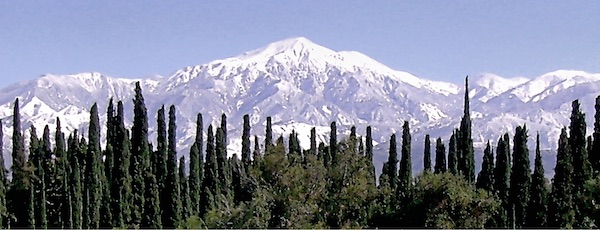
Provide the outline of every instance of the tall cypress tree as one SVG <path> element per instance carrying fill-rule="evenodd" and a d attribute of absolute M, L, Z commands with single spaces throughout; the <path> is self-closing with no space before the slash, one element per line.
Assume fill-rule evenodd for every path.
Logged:
<path fill-rule="evenodd" d="M 459 165 L 464 165 L 460 170 L 469 182 L 474 183 L 475 181 L 475 164 L 473 146 L 473 141 L 471 135 L 471 122 L 469 104 L 469 96 L 468 79 L 468 75 L 465 79 L 465 84 L 464 107 L 463 116 L 461 120 L 460 130 L 458 135 L 460 139 L 457 142 L 457 148 L 460 156 L 462 156 Z"/>
<path fill-rule="evenodd" d="M 390 138 L 390 144 L 388 158 L 387 162 L 384 163 L 382 170 L 382 176 L 386 177 L 380 177 L 380 186 L 389 186 L 392 191 L 396 190 L 398 183 L 398 159 L 397 152 L 396 135 L 392 134 Z M 382 178 L 386 178 L 383 181 Z"/>
<path fill-rule="evenodd" d="M 444 173 L 447 171 L 446 158 L 446 152 L 444 144 L 441 138 L 438 137 L 436 141 L 436 156 L 434 169 L 434 173 L 438 174 L 439 173 Z"/>
<path fill-rule="evenodd" d="M 56 120 L 55 143 L 55 147 L 54 152 L 56 157 L 57 177 L 56 183 L 59 190 L 57 203 L 59 203 L 60 209 L 60 219 L 61 225 L 58 227 L 67 228 L 73 228 L 72 217 L 73 208 L 70 201 L 71 197 L 69 187 L 72 186 L 69 182 L 69 177 L 71 173 L 71 169 L 66 149 L 64 134 L 62 131 L 60 118 L 57 117 Z"/>
<path fill-rule="evenodd" d="M 288 155 L 288 159 L 292 165 L 297 164 L 301 162 L 301 153 L 302 151 L 299 142 L 297 134 L 293 129 L 288 139 L 288 149 L 289 147 Z"/>
<path fill-rule="evenodd" d="M 336 123 L 334 120 L 330 125 L 330 135 L 329 146 L 331 161 L 331 165 L 336 165 L 337 163 L 337 132 Z"/>
<path fill-rule="evenodd" d="M 316 129 L 317 128 L 313 127 L 310 132 L 310 149 L 309 153 L 315 156 L 316 156 L 318 151 L 317 147 L 316 134 Z"/>
<path fill-rule="evenodd" d="M 84 206 L 84 226 L 87 228 L 99 228 L 100 218 L 100 210 L 102 195 L 102 190 L 100 160 L 101 153 L 100 146 L 100 128 L 97 104 L 94 104 L 90 111 L 90 120 L 88 136 L 88 144 L 86 156 L 86 160 L 84 176 L 85 180 L 84 195 L 83 202 Z"/>
<path fill-rule="evenodd" d="M 250 157 L 251 149 L 250 144 L 251 146 L 250 139 L 250 126 L 249 115 L 247 114 L 243 116 L 243 123 L 242 144 L 242 161 L 244 166 L 246 170 L 250 170 L 249 169 L 251 165 L 251 161 Z"/>
<path fill-rule="evenodd" d="M 5 167 L 4 157 L 3 150 L 4 145 L 3 140 L 3 123 L 1 118 L 0 121 L 0 228 L 7 228 L 8 224 L 8 220 L 7 203 L 6 198 L 8 186 L 7 181 L 7 171 Z"/>
<path fill-rule="evenodd" d="M 188 182 L 189 178 L 185 175 L 185 158 L 186 157 L 182 156 L 179 160 L 178 175 L 180 186 L 180 195 L 181 211 L 180 216 L 181 220 L 185 220 L 190 217 L 191 213 L 190 199 L 189 192 L 189 186 Z"/>
<path fill-rule="evenodd" d="M 149 172 L 148 171 L 146 179 L 146 191 L 145 195 L 146 201 L 143 203 L 145 204 L 144 211 L 142 218 L 141 225 L 143 228 L 158 229 L 162 228 L 161 212 L 160 207 L 160 195 L 158 188 L 158 184 L 155 175 Z"/>
<path fill-rule="evenodd" d="M 583 224 L 586 213 L 585 215 L 586 202 L 582 200 L 584 189 L 584 185 L 587 180 L 591 179 L 591 169 L 586 146 L 586 127 L 585 114 L 581 111 L 579 101 L 577 100 L 572 102 L 572 110 L 569 129 L 569 144 L 571 156 L 573 157 L 573 176 L 574 194 L 575 192 L 574 201 L 577 224 L 573 227 L 584 227 Z"/>
<path fill-rule="evenodd" d="M 215 152 L 217 163 L 218 182 L 221 193 L 227 198 L 234 198 L 229 196 L 231 195 L 231 184 L 228 176 L 229 174 L 226 149 L 224 135 L 225 137 L 224 130 L 220 128 L 217 128 L 215 139 Z"/>
<path fill-rule="evenodd" d="M 424 152 L 424 171 L 432 172 L 431 171 L 431 148 L 430 137 L 428 133 L 425 137 Z"/>
<path fill-rule="evenodd" d="M 115 169 L 114 160 L 114 151 L 116 131 L 115 123 L 115 115 L 113 99 L 112 96 L 109 100 L 107 111 L 106 132 L 106 144 L 104 152 L 104 158 L 103 167 L 104 171 L 103 190 L 103 200 L 101 208 L 101 227 L 106 228 L 111 227 L 113 223 L 112 218 L 113 218 L 111 209 L 112 191 L 111 187 L 112 183 L 113 170 Z"/>
<path fill-rule="evenodd" d="M 412 185 L 412 174 L 411 151 L 411 137 L 409 125 L 408 121 L 404 121 L 402 137 L 402 149 L 401 153 L 402 153 L 400 164 L 399 173 L 398 192 L 401 197 L 406 197 L 411 189 Z"/>
<path fill-rule="evenodd" d="M 45 125 L 43 135 L 40 143 L 41 159 L 41 166 L 43 169 L 44 175 L 38 178 L 44 181 L 43 182 L 45 193 L 44 192 L 45 206 L 46 223 L 37 223 L 47 227 L 56 228 L 60 227 L 60 199 L 59 195 L 61 191 L 59 187 L 56 187 L 59 185 L 58 180 L 55 164 L 53 160 L 53 152 L 50 140 L 50 130 L 48 125 Z"/>
<path fill-rule="evenodd" d="M 150 160 L 148 140 L 148 122 L 147 111 L 139 82 L 136 82 L 135 95 L 133 100 L 134 108 L 134 119 L 131 134 L 131 151 L 130 172 L 132 176 L 132 193 L 131 214 L 131 226 L 139 226 L 141 223 L 145 199 L 144 195 L 146 192 L 145 184 L 146 184 L 145 178 L 150 168 Z"/>
<path fill-rule="evenodd" d="M 545 174 L 542 160 L 540 148 L 539 133 L 537 133 L 536 140 L 536 153 L 535 157 L 534 170 L 532 177 L 532 183 L 530 191 L 530 198 L 528 206 L 526 222 L 525 227 L 533 228 L 534 227 L 546 227 L 546 218 L 548 202 L 548 192 L 546 186 L 546 179 L 544 175 Z"/>
<path fill-rule="evenodd" d="M 34 126 L 31 126 L 30 131 L 30 156 L 28 160 L 30 165 L 34 167 L 33 168 L 32 187 L 33 197 L 32 195 L 34 224 L 35 228 L 40 228 L 44 229 L 48 227 L 47 218 L 47 202 L 45 176 L 45 167 L 42 165 L 45 163 L 44 154 L 44 150 L 40 140 L 38 139 L 36 130 Z"/>
<path fill-rule="evenodd" d="M 456 132 L 454 131 L 451 136 L 449 141 L 448 160 L 448 171 L 454 175 L 458 175 L 458 159 L 456 145 Z"/>
<path fill-rule="evenodd" d="M 10 214 L 12 214 L 14 219 L 10 224 L 10 228 L 26 228 L 31 227 L 33 219 L 30 219 L 30 214 L 28 208 L 32 204 L 31 197 L 23 194 L 30 194 L 31 190 L 30 189 L 30 174 L 29 165 L 26 159 L 25 149 L 23 136 L 21 132 L 21 126 L 19 105 L 19 101 L 17 97 L 14 104 L 13 115 L 13 131 L 12 140 L 13 144 L 12 153 L 12 164 L 11 168 L 12 176 L 11 185 L 7 197 L 8 210 Z"/>
<path fill-rule="evenodd" d="M 158 190 L 159 188 L 161 210 L 165 210 L 169 208 L 170 204 L 169 202 L 170 196 L 167 191 L 166 187 L 167 175 L 168 172 L 167 167 L 168 144 L 167 137 L 167 128 L 165 116 L 165 108 L 163 104 L 157 113 L 157 152 L 155 153 L 156 161 L 156 175 Z M 163 212 L 162 217 L 162 223 L 164 224 L 168 222 L 167 217 Z"/>
<path fill-rule="evenodd" d="M 510 192 L 510 178 L 511 168 L 508 145 L 508 134 L 503 137 L 501 136 L 498 141 L 496 152 L 496 166 L 494 169 L 494 188 L 501 202 L 501 209 L 495 219 L 497 227 L 501 228 L 505 228 L 509 227 L 508 218 L 508 211 L 510 210 L 508 201 Z"/>
<path fill-rule="evenodd" d="M 114 119 L 115 125 L 114 162 L 114 166 L 112 179 L 111 194 L 112 199 L 111 204 L 111 209 L 113 213 L 113 227 L 124 228 L 130 223 L 131 211 L 131 203 L 132 199 L 131 195 L 132 191 L 132 178 L 130 172 L 130 160 L 131 156 L 130 149 L 130 140 L 127 128 L 125 127 L 124 118 L 123 104 L 120 100 L 117 104 L 117 114 Z"/>
<path fill-rule="evenodd" d="M 488 191 L 495 191 L 493 190 L 494 180 L 494 160 L 493 153 L 489 142 L 488 140 L 486 147 L 484 151 L 483 160 L 481 170 L 477 178 L 477 180 L 476 187 L 479 188 L 484 189 Z"/>
<path fill-rule="evenodd" d="M 558 145 L 556 166 L 553 181 L 552 189 L 549 200 L 547 221 L 548 223 L 548 227 L 555 228 L 571 228 L 575 223 L 575 214 L 573 198 L 574 187 L 573 184 L 573 157 L 571 156 L 568 138 L 567 135 L 566 128 L 562 128 Z"/>
<path fill-rule="evenodd" d="M 227 117 L 225 113 L 224 112 L 221 116 L 221 128 L 223 131 L 223 140 L 225 144 L 225 147 L 228 143 L 227 130 Z"/>
<path fill-rule="evenodd" d="M 175 107 L 172 105 L 169 110 L 168 141 L 167 170 L 167 175 L 165 185 L 165 190 L 168 197 L 166 200 L 166 209 L 163 210 L 164 219 L 163 224 L 166 228 L 176 228 L 180 220 L 181 206 L 180 189 L 177 166 L 176 151 L 176 114 Z"/>
<path fill-rule="evenodd" d="M 531 174 L 529 156 L 529 152 L 527 142 L 528 135 L 526 125 L 522 126 L 524 127 L 518 126 L 515 131 L 513 158 L 513 163 L 511 171 L 510 184 L 510 203 L 514 210 L 514 225 L 519 228 L 523 227 L 525 223 L 527 211 L 527 205 L 529 202 L 529 198 L 531 183 Z"/>
<path fill-rule="evenodd" d="M 82 150 L 81 146 L 78 139 L 77 130 L 76 130 L 69 136 L 68 146 L 68 154 L 70 159 L 70 163 L 72 170 L 69 176 L 70 188 L 70 193 L 71 199 L 70 199 L 72 210 L 72 223 L 73 228 L 78 229 L 83 228 L 83 185 L 79 162 L 77 157 Z"/>
<path fill-rule="evenodd" d="M 272 125 L 272 121 L 270 115 L 266 120 L 266 127 L 265 146 L 265 153 L 268 153 L 268 151 L 273 145 L 273 140 Z"/>
<path fill-rule="evenodd" d="M 369 165 L 368 165 L 371 178 L 371 182 L 374 186 L 376 183 L 376 174 L 374 165 L 373 160 L 373 146 L 372 129 L 369 125 L 366 129 L 365 146 L 366 144 L 365 152 L 365 156 L 367 159 Z"/>
<path fill-rule="evenodd" d="M 257 135 L 255 135 L 254 138 L 254 143 L 253 160 L 254 158 L 253 164 L 256 165 L 258 164 L 256 163 L 260 160 L 261 156 L 260 151 L 260 147 L 259 140 Z"/>
<path fill-rule="evenodd" d="M 595 173 L 598 173 L 600 170 L 600 95 L 596 97 L 595 104 L 594 126 L 593 137 L 592 151 L 589 153 L 589 157 L 591 165 Z"/>
<path fill-rule="evenodd" d="M 200 205 L 200 217 L 204 216 L 210 209 L 214 208 L 215 201 L 215 197 L 220 191 L 219 185 L 217 157 L 215 151 L 215 141 L 212 124 L 210 124 L 208 128 L 207 136 L 206 151 L 206 158 L 204 170 L 204 180 L 202 181 L 202 185 Z"/>
<path fill-rule="evenodd" d="M 203 170 L 204 168 L 202 147 L 203 143 L 203 122 L 202 115 L 200 112 L 197 116 L 196 127 L 196 134 L 195 141 L 191 148 L 190 153 L 190 163 L 189 186 L 190 208 L 192 215 L 198 214 L 200 210 L 201 188 L 203 177 Z"/>

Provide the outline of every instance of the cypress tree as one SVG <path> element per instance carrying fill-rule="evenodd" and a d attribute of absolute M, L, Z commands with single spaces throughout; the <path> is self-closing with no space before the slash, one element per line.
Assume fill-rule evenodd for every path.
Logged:
<path fill-rule="evenodd" d="M 316 129 L 317 128 L 313 127 L 310 132 L 310 149 L 309 153 L 315 156 L 316 156 L 318 151 L 317 147 L 316 134 Z"/>
<path fill-rule="evenodd" d="M 450 138 L 449 142 L 448 159 L 448 171 L 454 175 L 458 175 L 458 159 L 456 145 L 456 132 L 453 132 L 453 133 Z"/>
<path fill-rule="evenodd" d="M 260 146 L 258 137 L 255 134 L 254 139 L 254 149 L 253 153 L 254 165 L 256 165 L 256 161 L 257 162 L 259 161 L 261 157 L 260 150 Z"/>
<path fill-rule="evenodd" d="M 586 209 L 585 211 L 586 202 L 582 199 L 584 191 L 584 185 L 587 180 L 591 179 L 591 169 L 586 146 L 586 127 L 585 114 L 581 111 L 579 101 L 577 100 L 572 102 L 572 110 L 569 129 L 569 140 L 570 153 L 573 159 L 572 163 L 574 171 L 573 179 L 574 191 L 575 195 L 574 200 L 577 224 L 573 227 L 584 227 L 583 225 Z"/>
<path fill-rule="evenodd" d="M 127 227 L 126 224 L 130 223 L 131 214 L 132 188 L 132 178 L 130 172 L 130 160 L 131 156 L 130 149 L 130 140 L 128 131 L 124 123 L 124 117 L 123 104 L 120 100 L 117 104 L 117 114 L 114 119 L 115 125 L 114 167 L 112 179 L 111 194 L 112 199 L 111 204 L 111 209 L 113 213 L 113 227 L 123 228 Z"/>
<path fill-rule="evenodd" d="M 331 160 L 330 164 L 335 165 L 339 162 L 337 162 L 337 133 L 336 122 L 334 121 L 335 122 L 331 122 L 330 127 L 330 142 L 329 140 L 330 145 L 329 146 Z"/>
<path fill-rule="evenodd" d="M 388 157 L 388 161 L 384 163 L 382 170 L 382 176 L 385 175 L 387 180 L 382 181 L 380 178 L 380 185 L 387 186 L 393 191 L 397 188 L 398 182 L 398 159 L 397 152 L 396 135 L 392 134 L 390 138 L 390 144 Z"/>
<path fill-rule="evenodd" d="M 90 111 L 90 120 L 88 138 L 88 144 L 86 156 L 85 175 L 84 206 L 84 226 L 87 228 L 99 228 L 100 216 L 100 210 L 102 195 L 102 189 L 100 165 L 100 129 L 97 104 L 94 104 Z"/>
<path fill-rule="evenodd" d="M 69 162 L 65 145 L 64 133 L 62 131 L 60 119 L 57 117 L 56 123 L 55 142 L 55 148 L 54 152 L 56 157 L 57 173 L 57 178 L 56 182 L 60 192 L 58 194 L 58 201 L 57 201 L 60 205 L 60 219 L 61 225 L 58 227 L 67 228 L 73 228 L 72 217 L 73 208 L 70 201 L 71 199 L 71 195 L 69 189 L 71 185 L 69 182 L 69 177 L 71 172 L 71 168 Z"/>
<path fill-rule="evenodd" d="M 191 148 L 190 153 L 190 163 L 189 186 L 190 208 L 192 214 L 195 215 L 199 213 L 200 209 L 200 200 L 201 188 L 203 177 L 203 170 L 204 168 L 202 147 L 203 141 L 203 122 L 202 115 L 200 112 L 197 116 L 196 129 L 196 134 L 195 141 Z"/>
<path fill-rule="evenodd" d="M 33 226 L 44 229 L 48 227 L 47 218 L 47 202 L 45 176 L 46 178 L 45 167 L 42 165 L 45 163 L 43 146 L 40 144 L 35 127 L 31 125 L 30 134 L 30 151 L 29 164 L 33 166 L 32 189 L 32 195 L 33 209 L 28 211 L 33 211 L 33 215 L 34 219 Z"/>
<path fill-rule="evenodd" d="M 550 199 L 548 207 L 548 214 L 547 218 L 548 227 L 555 228 L 571 228 L 575 223 L 575 214 L 573 198 L 574 187 L 573 184 L 573 158 L 571 155 L 566 129 L 567 128 L 562 128 L 559 140 L 557 154 L 557 160 Z"/>
<path fill-rule="evenodd" d="M 70 199 L 72 210 L 72 222 L 73 228 L 78 229 L 83 228 L 83 185 L 81 179 L 82 178 L 81 171 L 81 167 L 77 157 L 82 150 L 77 135 L 77 129 L 69 136 L 68 146 L 68 152 L 70 159 L 70 163 L 72 170 L 69 176 L 70 188 L 69 190 L 71 199 Z"/>
<path fill-rule="evenodd" d="M 167 137 L 167 128 L 165 116 L 165 108 L 163 104 L 157 113 L 157 152 L 154 154 L 156 158 L 156 175 L 158 190 L 159 188 L 161 210 L 163 211 L 162 215 L 162 224 L 169 227 L 165 224 L 169 222 L 166 215 L 164 215 L 164 210 L 167 210 L 171 204 L 170 205 L 169 201 L 171 197 L 167 191 L 166 186 L 167 176 L 168 172 L 167 167 L 168 144 Z"/>
<path fill-rule="evenodd" d="M 527 139 L 528 135 L 526 125 L 522 126 L 524 127 L 518 126 L 515 131 L 513 158 L 513 163 L 511 171 L 510 183 L 510 202 L 514 209 L 514 223 L 516 227 L 520 228 L 524 226 L 527 212 L 527 205 L 529 202 L 529 198 L 531 183 L 531 174 L 529 156 L 529 152 L 527 144 Z"/>
<path fill-rule="evenodd" d="M 217 161 L 218 182 L 221 194 L 223 194 L 226 198 L 230 198 L 231 192 L 230 187 L 231 183 L 228 177 L 229 172 L 228 171 L 229 167 L 228 166 L 226 149 L 224 135 L 225 137 L 224 130 L 220 128 L 217 128 L 215 140 L 215 153 Z"/>
<path fill-rule="evenodd" d="M 113 222 L 112 220 L 113 216 L 112 215 L 113 213 L 111 209 L 112 201 L 112 188 L 111 190 L 112 182 L 113 170 L 115 169 L 114 160 L 114 151 L 116 131 L 115 122 L 115 115 L 113 99 L 112 96 L 109 100 L 106 116 L 107 116 L 106 127 L 106 144 L 104 152 L 104 158 L 103 167 L 104 171 L 103 182 L 103 200 L 101 208 L 101 213 L 102 213 L 100 226 L 104 228 L 112 227 Z"/>
<path fill-rule="evenodd" d="M 600 171 L 600 95 L 596 97 L 595 104 L 594 126 L 593 137 L 592 151 L 589 154 L 589 156 L 590 162 L 594 172 L 597 173 Z"/>
<path fill-rule="evenodd" d="M 164 227 L 169 228 L 177 227 L 180 220 L 181 207 L 180 190 L 177 166 L 176 151 L 176 115 L 175 107 L 172 105 L 169 110 L 168 139 L 167 171 L 167 175 L 165 185 L 165 190 L 168 196 L 166 203 L 166 209 L 163 210 L 164 221 L 163 222 Z"/>
<path fill-rule="evenodd" d="M 54 154 L 50 140 L 50 129 L 47 124 L 44 128 L 42 139 L 40 143 L 41 159 L 41 167 L 43 167 L 44 175 L 41 179 L 45 180 L 44 181 L 46 205 L 46 222 L 42 224 L 47 227 L 54 228 L 59 228 L 61 225 L 61 191 L 56 162 L 53 159 Z"/>
<path fill-rule="evenodd" d="M 434 173 L 438 174 L 440 173 L 444 173 L 447 171 L 446 160 L 446 152 L 444 144 L 441 138 L 438 137 L 436 141 L 436 158 L 435 162 Z"/>
<path fill-rule="evenodd" d="M 189 187 L 188 182 L 189 178 L 185 175 L 185 157 L 181 156 L 180 160 L 179 158 L 178 176 L 180 184 L 180 193 L 181 211 L 180 216 L 181 220 L 187 220 L 191 215 L 191 211 L 189 191 Z"/>
<path fill-rule="evenodd" d="M 432 172 L 431 171 L 431 148 L 430 137 L 428 133 L 425 137 L 424 152 L 424 171 Z"/>
<path fill-rule="evenodd" d="M 267 118 L 266 127 L 265 146 L 265 153 L 267 153 L 271 146 L 272 147 L 273 145 L 273 140 L 272 125 L 272 121 L 270 116 L 268 117 Z"/>
<path fill-rule="evenodd" d="M 300 147 L 298 138 L 296 133 L 293 129 L 288 139 L 288 149 L 289 147 L 288 155 L 288 159 L 291 165 L 299 163 L 301 159 L 301 147 Z"/>
<path fill-rule="evenodd" d="M 251 165 L 251 161 L 250 157 L 251 149 L 250 144 L 251 146 L 250 139 L 250 126 L 249 115 L 247 114 L 243 116 L 243 123 L 242 144 L 242 161 L 245 168 L 245 170 L 249 170 L 249 168 Z"/>
<path fill-rule="evenodd" d="M 204 172 L 204 179 L 202 182 L 202 193 L 200 203 L 200 215 L 201 217 L 214 207 L 215 197 L 220 191 L 219 185 L 217 157 L 215 151 L 215 141 L 212 123 L 208 128 L 207 136 L 206 151 L 206 158 Z"/>
<path fill-rule="evenodd" d="M 142 218 L 141 225 L 143 228 L 156 229 L 161 229 L 162 225 L 160 205 L 160 195 L 158 189 L 158 184 L 155 175 L 149 172 L 148 171 L 146 179 L 146 188 L 145 198 L 147 199 L 145 202 L 144 213 Z"/>
<path fill-rule="evenodd" d="M 223 131 L 223 139 L 225 146 L 228 144 L 227 131 L 227 117 L 225 113 L 224 112 L 221 116 L 221 128 Z"/>
<path fill-rule="evenodd" d="M 508 135 L 505 135 L 504 138 L 501 136 L 498 141 L 496 152 L 496 166 L 494 169 L 494 187 L 501 202 L 501 206 L 502 208 L 496 218 L 496 227 L 503 228 L 509 227 L 508 220 L 508 211 L 512 209 L 509 208 L 509 204 L 508 200 L 510 192 L 510 180 L 511 168 L 508 145 Z"/>
<path fill-rule="evenodd" d="M 481 170 L 477 178 L 476 188 L 484 189 L 488 191 L 495 191 L 493 190 L 494 180 L 494 160 L 493 153 L 489 142 L 488 140 L 486 147 L 484 151 L 483 160 Z"/>
<path fill-rule="evenodd" d="M 3 150 L 4 145 L 3 140 L 3 123 L 1 118 L 0 120 L 0 228 L 7 228 L 8 222 L 7 202 L 6 198 L 8 186 L 7 181 L 7 171 L 5 167 L 4 157 Z"/>
<path fill-rule="evenodd" d="M 402 149 L 401 153 L 402 153 L 400 164 L 399 173 L 399 178 L 398 189 L 400 197 L 407 197 L 408 193 L 411 189 L 412 185 L 412 174 L 411 151 L 411 138 L 409 125 L 408 121 L 404 121 L 402 139 Z"/>
<path fill-rule="evenodd" d="M 373 146 L 372 129 L 369 125 L 366 129 L 365 146 L 366 144 L 365 155 L 367 159 L 369 169 L 371 178 L 371 184 L 374 185 L 376 184 L 376 174 L 374 165 L 373 160 Z"/>
<path fill-rule="evenodd" d="M 12 153 L 12 164 L 11 168 L 12 176 L 11 185 L 7 197 L 8 210 L 11 215 L 12 213 L 14 222 L 9 223 L 11 228 L 26 228 L 31 227 L 32 220 L 28 208 L 33 203 L 30 196 L 23 195 L 32 193 L 30 182 L 29 164 L 26 160 L 24 141 L 21 131 L 21 126 L 19 106 L 19 101 L 17 97 L 14 104 L 13 115 L 13 131 L 12 140 L 13 144 Z"/>
<path fill-rule="evenodd" d="M 530 193 L 530 198 L 528 206 L 526 222 L 525 227 L 533 228 L 534 227 L 546 227 L 546 218 L 548 202 L 548 192 L 546 188 L 546 180 L 544 174 L 545 174 L 542 160 L 540 148 L 539 133 L 537 133 L 536 140 L 536 154 L 535 156 L 534 171 L 532 175 L 532 183 Z"/>
<path fill-rule="evenodd" d="M 133 100 L 134 108 L 134 116 L 133 125 L 131 133 L 131 150 L 130 171 L 132 178 L 132 193 L 131 214 L 131 226 L 138 226 L 141 224 L 145 199 L 144 195 L 146 192 L 145 183 L 146 185 L 145 177 L 150 170 L 150 158 L 148 140 L 148 121 L 147 112 L 141 87 L 139 82 L 136 82 L 135 95 Z"/>
<path fill-rule="evenodd" d="M 459 165 L 464 165 L 460 170 L 469 182 L 474 183 L 475 181 L 475 164 L 473 146 L 473 141 L 471 135 L 471 122 L 469 104 L 469 98 L 468 75 L 465 79 L 465 86 L 464 107 L 463 116 L 461 120 L 459 135 L 459 139 L 457 145 L 458 152 L 462 159 Z"/>

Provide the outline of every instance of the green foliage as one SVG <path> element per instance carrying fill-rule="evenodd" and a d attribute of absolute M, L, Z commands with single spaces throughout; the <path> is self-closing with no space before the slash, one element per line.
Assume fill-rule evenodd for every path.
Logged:
<path fill-rule="evenodd" d="M 411 137 L 409 125 L 408 121 L 405 121 L 403 126 L 402 141 L 402 154 L 400 162 L 400 166 L 398 176 L 398 180 L 397 193 L 400 198 L 404 198 L 408 197 L 411 191 L 412 187 L 412 174 L 411 151 Z"/>
<path fill-rule="evenodd" d="M 499 199 L 500 199 L 502 208 L 499 212 L 494 221 L 497 227 L 505 228 L 509 227 L 508 216 L 508 211 L 510 210 L 508 201 L 510 193 L 510 181 L 511 169 L 509 149 L 509 142 L 507 133 L 504 137 L 500 137 L 498 141 L 496 152 L 496 165 L 494 169 L 494 188 Z"/>
<path fill-rule="evenodd" d="M 203 161 L 204 155 L 202 150 L 203 140 L 203 122 L 202 115 L 200 112 L 197 117 L 196 128 L 196 136 L 195 141 L 192 146 L 189 154 L 190 158 L 189 186 L 190 206 L 190 210 L 193 215 L 198 215 L 200 211 L 201 187 L 203 179 L 204 164 Z"/>
<path fill-rule="evenodd" d="M 428 133 L 425 137 L 424 152 L 424 156 L 423 154 L 424 160 L 423 159 L 424 164 L 424 171 L 428 171 L 431 172 L 431 148 L 430 137 Z"/>
<path fill-rule="evenodd" d="M 435 160 L 434 173 L 444 173 L 447 171 L 446 158 L 446 150 L 443 142 L 441 138 L 436 139 L 436 153 Z"/>
<path fill-rule="evenodd" d="M 243 123 L 242 144 L 242 161 L 245 169 L 249 168 L 251 164 L 250 153 L 251 155 L 250 136 L 250 126 L 249 115 L 247 114 L 243 116 Z"/>
<path fill-rule="evenodd" d="M 573 170 L 573 158 L 571 154 L 567 137 L 566 128 L 562 128 L 560 136 L 558 146 L 557 160 L 555 170 L 555 174 L 553 180 L 552 193 L 551 191 L 548 209 L 548 227 L 559 228 L 572 228 L 575 222 L 575 211 L 573 205 L 573 194 L 574 188 L 572 182 Z"/>
<path fill-rule="evenodd" d="M 133 126 L 131 132 L 131 147 L 130 172 L 132 179 L 132 202 L 130 206 L 131 216 L 130 227 L 140 226 L 142 218 L 145 199 L 144 194 L 146 193 L 145 184 L 145 177 L 150 170 L 150 157 L 148 141 L 148 122 L 147 111 L 139 82 L 136 82 L 135 95 L 133 100 L 134 108 L 134 115 Z"/>
<path fill-rule="evenodd" d="M 544 176 L 545 172 L 544 171 L 540 148 L 539 132 L 536 137 L 536 151 L 534 167 L 534 171 L 532 177 L 532 183 L 530 191 L 530 197 L 527 212 L 525 227 L 546 227 L 546 220 L 548 201 L 548 191 L 546 186 L 547 182 L 546 178 Z"/>
<path fill-rule="evenodd" d="M 593 129 L 593 142 L 591 150 L 589 153 L 589 160 L 591 164 L 593 170 L 597 175 L 600 171 L 600 95 L 596 97 L 594 109 L 595 107 L 595 109 Z"/>
<path fill-rule="evenodd" d="M 457 142 L 458 166 L 458 170 L 466 178 L 468 182 L 473 183 L 475 182 L 475 165 L 473 145 L 473 141 L 471 135 L 471 122 L 469 104 L 469 100 L 468 75 L 465 79 L 464 111 L 457 137 Z"/>
<path fill-rule="evenodd" d="M 448 172 L 449 172 L 455 175 L 458 175 L 458 160 L 456 138 L 457 133 L 458 132 L 454 131 L 449 140 L 448 159 Z"/>
<path fill-rule="evenodd" d="M 524 226 L 527 212 L 527 205 L 529 202 L 529 198 L 531 183 L 531 174 L 529 156 L 529 152 L 527 142 L 528 135 L 526 126 L 518 126 L 515 131 L 513 158 L 513 163 L 511 171 L 509 204 L 514 211 L 515 212 L 511 215 L 514 216 L 513 222 L 515 227 L 520 228 Z"/>
<path fill-rule="evenodd" d="M 483 160 L 481 170 L 477 178 L 476 188 L 483 189 L 487 191 L 493 192 L 494 178 L 494 162 L 493 153 L 489 142 L 488 140 L 486 147 L 484 151 Z"/>
<path fill-rule="evenodd" d="M 165 182 L 165 209 L 163 209 L 163 225 L 167 228 L 173 228 L 179 225 L 181 210 L 180 185 L 177 167 L 176 150 L 176 122 L 175 107 L 171 106 L 169 110 L 168 141 L 167 170 L 167 174 Z"/>

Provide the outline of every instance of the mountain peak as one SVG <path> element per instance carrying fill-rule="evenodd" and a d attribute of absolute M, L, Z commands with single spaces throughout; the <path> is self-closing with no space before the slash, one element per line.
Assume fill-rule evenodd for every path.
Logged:
<path fill-rule="evenodd" d="M 253 60 L 258 62 L 260 60 L 265 61 L 277 56 L 282 56 L 298 60 L 314 55 L 323 56 L 332 56 L 336 54 L 336 52 L 332 50 L 317 44 L 304 37 L 294 37 L 268 44 L 264 47 L 251 51 L 245 53 L 235 58 L 243 60 Z"/>

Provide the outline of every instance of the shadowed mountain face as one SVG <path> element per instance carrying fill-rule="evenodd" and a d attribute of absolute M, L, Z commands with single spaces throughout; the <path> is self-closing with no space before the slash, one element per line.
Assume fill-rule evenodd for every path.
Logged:
<path fill-rule="evenodd" d="M 340 139 L 349 134 L 349 127 L 356 124 L 359 135 L 364 135 L 366 126 L 371 125 L 377 146 L 375 161 L 376 167 L 380 167 L 387 154 L 389 135 L 400 132 L 402 121 L 409 120 L 411 127 L 414 171 L 422 168 L 423 137 L 428 133 L 433 138 L 442 137 L 446 143 L 452 130 L 458 127 L 463 108 L 464 89 L 462 85 L 421 79 L 409 73 L 393 70 L 360 53 L 352 51 L 337 52 L 313 43 L 305 38 L 290 38 L 237 56 L 177 70 L 170 76 L 134 80 L 113 78 L 97 73 L 85 73 L 69 75 L 44 75 L 36 80 L 20 82 L 0 90 L 0 116 L 3 120 L 6 163 L 10 162 L 10 144 L 12 105 L 15 98 L 20 98 L 24 130 L 34 124 L 40 132 L 45 124 L 56 125 L 56 117 L 60 117 L 64 133 L 78 129 L 86 135 L 90 108 L 96 101 L 104 112 L 110 97 L 125 101 L 126 121 L 130 125 L 133 117 L 132 106 L 133 89 L 136 81 L 141 81 L 150 122 L 151 142 L 155 141 L 156 111 L 163 105 L 177 105 L 179 154 L 186 154 L 194 138 L 196 113 L 203 113 L 205 128 L 211 123 L 217 125 L 223 112 L 228 115 L 229 154 L 241 152 L 242 115 L 249 114 L 253 135 L 264 136 L 266 116 L 272 116 L 275 134 L 287 135 L 293 130 L 298 131 L 302 148 L 309 148 L 310 128 L 316 127 L 319 141 L 328 141 L 330 121 L 337 121 Z M 470 78 L 471 116 L 473 120 L 473 131 L 478 167 L 483 145 L 489 138 L 494 145 L 500 135 L 506 132 L 513 133 L 516 126 L 526 123 L 530 131 L 529 140 L 532 160 L 535 132 L 541 132 L 547 170 L 553 168 L 555 150 L 560 127 L 568 126 L 571 100 L 580 99 L 587 117 L 589 135 L 592 129 L 595 98 L 600 90 L 600 75 L 576 71 L 559 70 L 533 79 L 517 78 L 504 78 L 491 74 L 484 74 Z M 101 122 L 106 122 L 106 114 L 101 114 Z"/>

